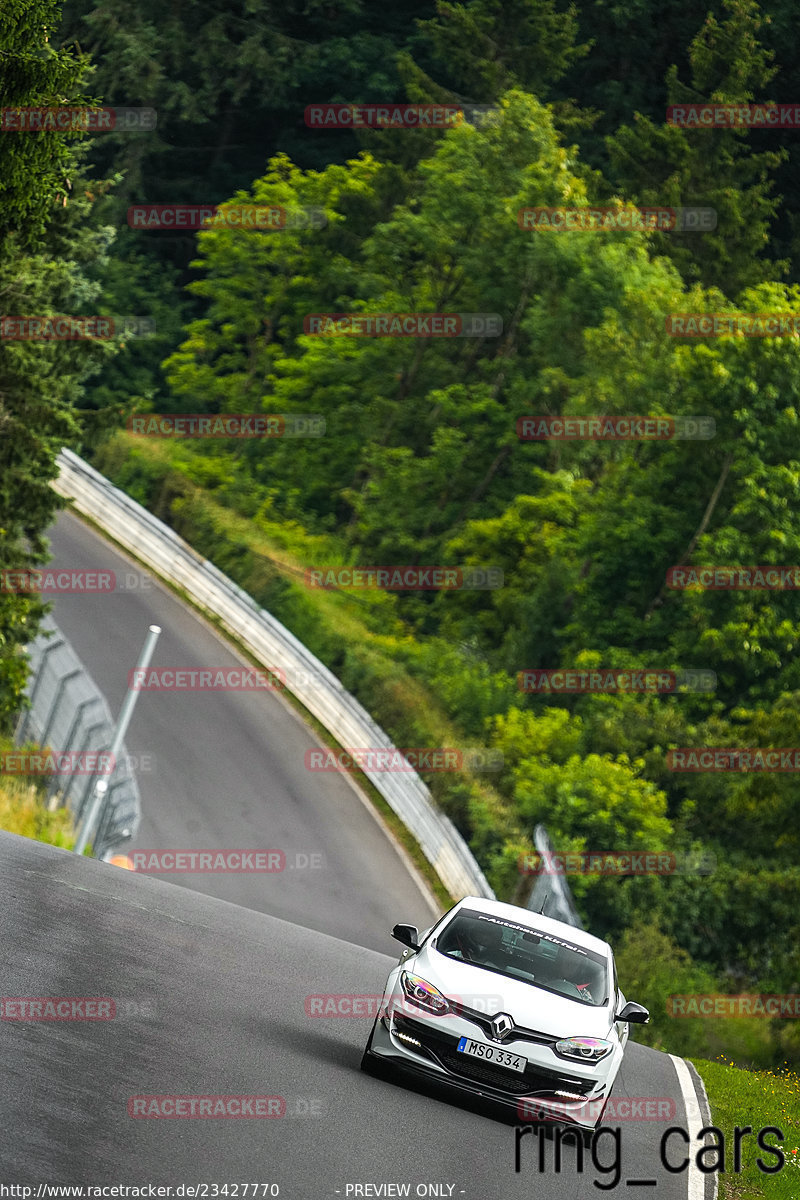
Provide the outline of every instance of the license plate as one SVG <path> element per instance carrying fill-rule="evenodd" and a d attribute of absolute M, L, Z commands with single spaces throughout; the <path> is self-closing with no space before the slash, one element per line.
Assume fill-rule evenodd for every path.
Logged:
<path fill-rule="evenodd" d="M 525 1071 L 527 1064 L 527 1059 L 499 1047 L 495 1047 L 463 1036 L 459 1041 L 457 1048 L 459 1052 L 492 1064 L 510 1069 L 521 1073 Z"/>

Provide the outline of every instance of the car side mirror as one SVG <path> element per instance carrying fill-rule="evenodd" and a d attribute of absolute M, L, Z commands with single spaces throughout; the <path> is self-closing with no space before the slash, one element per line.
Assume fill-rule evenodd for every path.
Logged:
<path fill-rule="evenodd" d="M 416 926 L 408 924 L 396 924 L 392 931 L 392 937 L 413 950 L 419 949 L 419 934 Z"/>
<path fill-rule="evenodd" d="M 648 1010 L 640 1004 L 633 1002 L 627 1002 L 621 1011 L 613 1018 L 617 1021 L 622 1021 L 630 1023 L 639 1023 L 644 1024 L 649 1022 L 650 1014 Z"/>

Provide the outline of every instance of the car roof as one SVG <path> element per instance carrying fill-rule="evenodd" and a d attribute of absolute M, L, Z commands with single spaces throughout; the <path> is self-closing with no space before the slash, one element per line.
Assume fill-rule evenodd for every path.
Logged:
<path fill-rule="evenodd" d="M 571 942 L 575 945 L 588 949 L 607 957 L 611 956 L 611 948 L 607 942 L 589 933 L 569 924 L 512 904 L 475 896 L 466 896 L 451 911 L 453 915 L 462 908 L 468 908 L 489 915 L 528 926 Z"/>

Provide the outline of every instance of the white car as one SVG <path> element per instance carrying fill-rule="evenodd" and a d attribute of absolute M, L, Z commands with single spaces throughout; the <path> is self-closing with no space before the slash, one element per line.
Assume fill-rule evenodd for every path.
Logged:
<path fill-rule="evenodd" d="M 599 1123 L 622 1061 L 631 1022 L 646 1023 L 650 1013 L 640 1005 L 626 1001 L 618 986 L 612 949 L 606 942 L 565 923 L 501 902 L 466 896 L 421 936 L 413 925 L 395 925 L 392 936 L 406 945 L 398 966 L 391 971 L 360 1067 L 373 1074 L 389 1075 L 393 1067 L 410 1069 L 516 1108 L 522 1120 L 556 1120 L 591 1132 Z"/>

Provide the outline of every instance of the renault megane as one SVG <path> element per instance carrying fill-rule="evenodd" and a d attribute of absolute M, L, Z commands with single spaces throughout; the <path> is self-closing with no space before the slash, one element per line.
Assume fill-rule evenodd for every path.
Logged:
<path fill-rule="evenodd" d="M 650 1014 L 641 1005 L 627 1001 L 619 988 L 612 949 L 606 942 L 563 922 L 502 902 L 466 896 L 422 935 L 411 925 L 396 924 L 392 935 L 406 946 L 398 965 L 391 971 L 361 1064 L 363 1070 L 385 1075 L 397 1067 L 436 1077 L 457 1087 L 515 1107 L 522 1118 L 557 1120 L 591 1131 L 597 1126 L 619 1070 L 632 1022 L 646 1023 Z"/>

